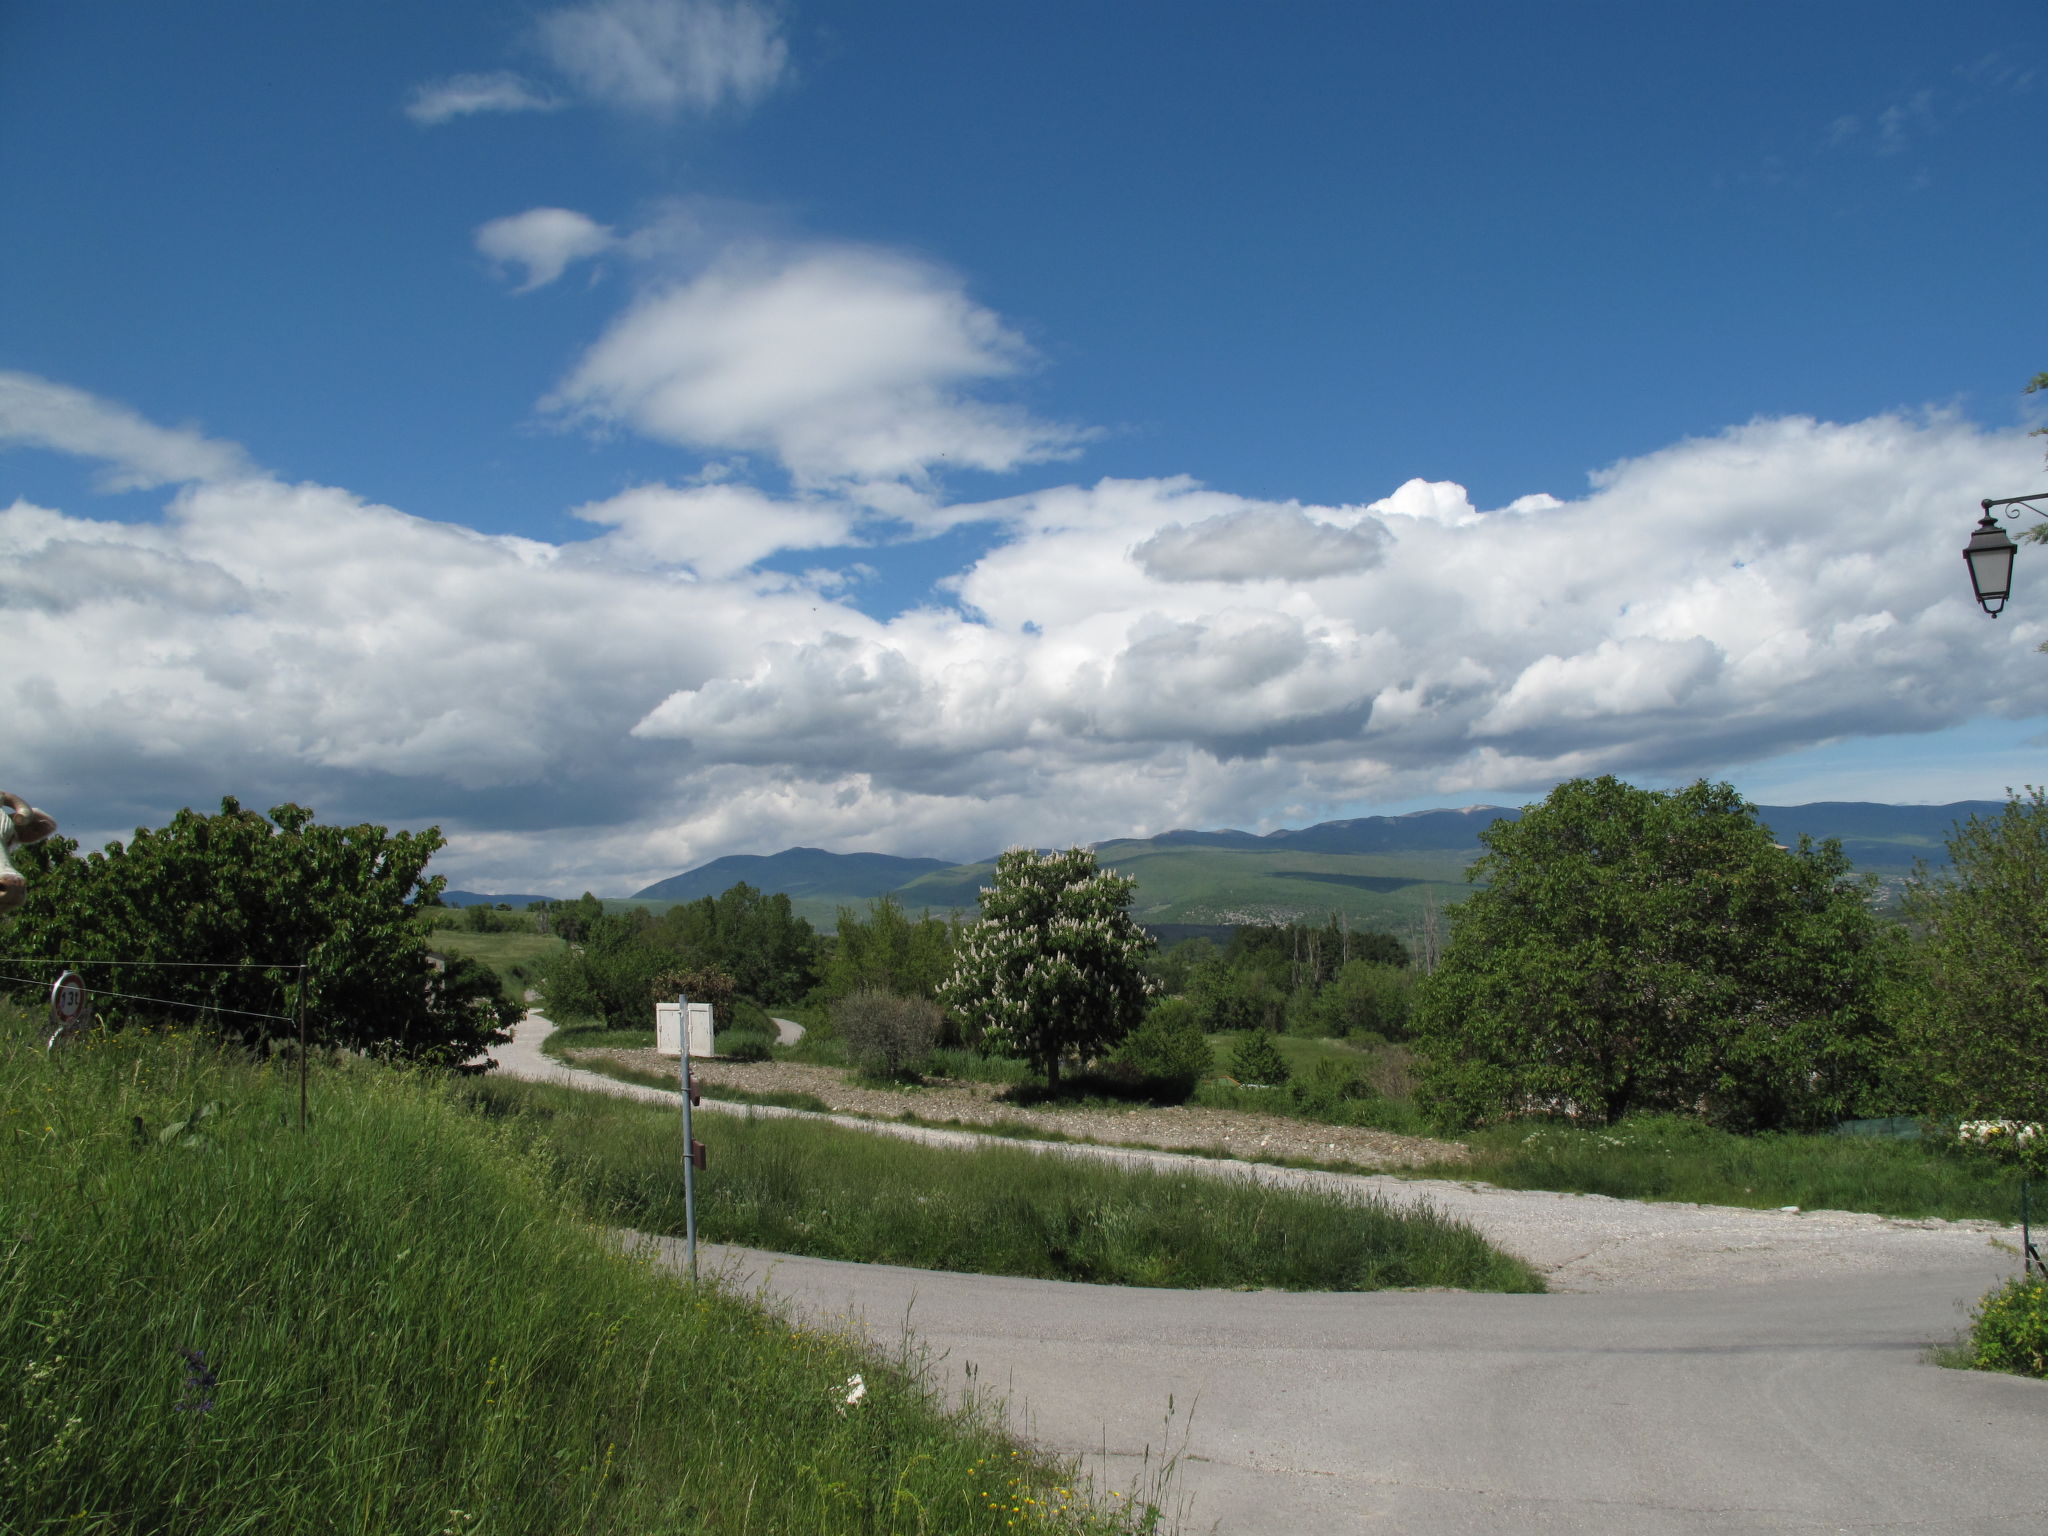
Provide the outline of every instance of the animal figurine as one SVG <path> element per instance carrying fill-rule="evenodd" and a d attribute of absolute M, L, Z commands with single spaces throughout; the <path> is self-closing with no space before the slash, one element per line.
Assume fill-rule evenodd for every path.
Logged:
<path fill-rule="evenodd" d="M 32 807 L 20 796 L 0 790 L 0 915 L 24 904 L 27 896 L 27 879 L 13 867 L 8 856 L 16 848 L 41 841 L 57 830 L 57 822 L 46 813 Z"/>

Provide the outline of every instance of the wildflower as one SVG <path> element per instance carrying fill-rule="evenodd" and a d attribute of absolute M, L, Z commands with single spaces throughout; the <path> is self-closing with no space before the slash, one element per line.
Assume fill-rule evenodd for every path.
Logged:
<path fill-rule="evenodd" d="M 867 1390 L 863 1377 L 858 1373 L 849 1377 L 843 1385 L 846 1394 L 839 1405 L 838 1411 L 843 1414 L 847 1408 L 858 1405 L 865 1397 Z"/>
<path fill-rule="evenodd" d="M 186 1361 L 185 1394 L 175 1406 L 177 1412 L 209 1413 L 215 1405 L 209 1391 L 218 1385 L 218 1378 L 206 1361 L 202 1351 L 182 1347 L 177 1351 Z"/>

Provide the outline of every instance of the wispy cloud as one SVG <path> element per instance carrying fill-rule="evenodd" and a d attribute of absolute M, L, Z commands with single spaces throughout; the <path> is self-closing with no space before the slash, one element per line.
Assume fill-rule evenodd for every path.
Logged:
<path fill-rule="evenodd" d="M 513 72 L 461 74 L 442 80 L 426 82 L 417 87 L 403 109 L 414 122 L 427 126 L 437 125 L 459 117 L 488 113 L 551 112 L 567 104 L 560 98 L 552 96 Z"/>
<path fill-rule="evenodd" d="M 597 0 L 590 4 L 552 12 L 539 19 L 540 43 L 554 65 L 588 97 L 620 109 L 664 117 L 685 110 L 703 114 L 754 105 L 787 77 L 790 56 L 779 16 L 751 0 Z"/>
<path fill-rule="evenodd" d="M 245 478 L 257 472 L 237 445 L 206 437 L 192 428 L 163 428 L 128 408 L 84 391 L 23 372 L 0 371 L 0 444 L 38 447 L 107 463 L 101 484 L 108 490 L 133 490 L 189 482 L 227 481 Z"/>

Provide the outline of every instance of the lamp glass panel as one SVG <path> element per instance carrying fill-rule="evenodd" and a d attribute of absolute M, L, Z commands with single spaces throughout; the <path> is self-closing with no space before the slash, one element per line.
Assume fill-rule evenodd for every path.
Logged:
<path fill-rule="evenodd" d="M 2016 548 L 2009 540 L 2001 539 L 1995 543 L 1987 540 L 1981 545 L 1973 538 L 1972 545 L 1966 552 L 1974 587 L 1980 600 L 1996 600 L 2009 596 L 2011 575 Z"/>

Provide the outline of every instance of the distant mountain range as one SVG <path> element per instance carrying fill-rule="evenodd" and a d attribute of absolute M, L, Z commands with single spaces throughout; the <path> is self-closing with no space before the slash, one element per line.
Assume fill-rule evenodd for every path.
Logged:
<path fill-rule="evenodd" d="M 1499 819 L 1519 819 L 1520 809 L 1488 806 L 1357 818 L 1268 833 L 1178 830 L 1143 839 L 1115 839 L 1094 845 L 1103 863 L 1139 879 L 1136 915 L 1150 926 L 1176 928 L 1311 919 L 1342 912 L 1352 922 L 1399 933 L 1414 928 L 1427 910 L 1465 895 L 1464 869 L 1479 852 L 1478 834 Z M 830 927 L 840 906 L 858 907 L 887 894 L 912 911 L 970 911 L 993 874 L 994 857 L 959 866 L 939 859 L 793 848 L 774 855 L 727 856 L 648 886 L 630 900 L 663 904 L 716 895 L 741 880 L 765 892 L 787 894 L 802 915 Z M 1967 801 L 1938 806 L 1901 806 L 1856 801 L 1758 807 L 1760 819 L 1781 843 L 1794 844 L 1801 835 L 1838 839 L 1854 864 L 1894 885 L 1920 860 L 1945 863 L 1945 843 L 1959 821 L 2000 812 L 2002 802 Z M 458 906 L 470 899 L 525 904 L 531 897 L 486 897 L 450 892 L 443 899 Z"/>

